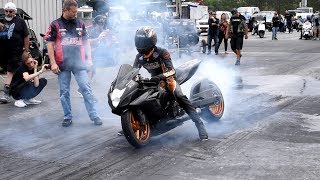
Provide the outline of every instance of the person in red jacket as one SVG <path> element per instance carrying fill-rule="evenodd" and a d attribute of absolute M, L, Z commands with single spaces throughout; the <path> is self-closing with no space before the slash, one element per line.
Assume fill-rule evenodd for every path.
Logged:
<path fill-rule="evenodd" d="M 86 109 L 90 118 L 94 123 L 96 125 L 102 125 L 102 122 L 96 111 L 96 103 L 94 99 L 94 96 L 89 83 L 89 79 L 87 70 L 90 70 L 92 65 L 91 52 L 90 44 L 88 41 L 86 29 L 84 23 L 80 20 L 76 18 L 78 6 L 76 0 L 65 0 L 63 4 L 63 15 L 52 22 L 47 33 L 48 47 L 48 53 L 50 60 L 51 68 L 52 72 L 58 75 L 58 78 L 60 90 L 60 99 L 64 114 L 62 126 L 66 127 L 71 125 L 73 116 L 71 111 L 70 92 L 70 88 L 71 74 L 73 74 L 83 96 Z"/>

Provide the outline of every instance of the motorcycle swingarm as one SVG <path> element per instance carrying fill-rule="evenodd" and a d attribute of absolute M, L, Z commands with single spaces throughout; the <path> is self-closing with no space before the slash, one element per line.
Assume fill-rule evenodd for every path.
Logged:
<path fill-rule="evenodd" d="M 221 99 L 221 97 L 220 95 L 212 94 L 207 94 L 211 92 L 210 90 L 207 90 L 193 95 L 193 97 L 191 101 L 193 105 L 193 106 L 198 107 L 205 106 L 211 104 L 219 104 Z"/>

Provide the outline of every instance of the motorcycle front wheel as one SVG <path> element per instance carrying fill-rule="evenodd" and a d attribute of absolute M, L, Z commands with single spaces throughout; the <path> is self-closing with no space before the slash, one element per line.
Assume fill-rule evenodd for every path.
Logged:
<path fill-rule="evenodd" d="M 136 112 L 129 110 L 128 110 L 121 115 L 121 122 L 124 135 L 129 143 L 133 146 L 137 148 L 143 147 L 144 146 L 149 142 L 150 138 L 150 125 L 148 121 L 146 119 L 144 124 L 142 124 L 137 115 L 133 114 Z"/>

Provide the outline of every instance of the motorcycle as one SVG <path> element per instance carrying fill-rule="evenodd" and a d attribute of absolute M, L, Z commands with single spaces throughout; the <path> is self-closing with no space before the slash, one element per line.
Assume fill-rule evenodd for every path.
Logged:
<path fill-rule="evenodd" d="M 167 101 L 162 98 L 172 95 L 158 87 L 158 83 L 149 80 L 142 77 L 139 73 L 139 69 L 135 68 L 127 64 L 122 64 L 116 78 L 111 84 L 108 94 L 108 103 L 113 113 L 120 116 L 123 133 L 129 143 L 138 149 L 148 144 L 151 136 L 156 136 L 169 131 L 181 125 L 186 121 L 190 119 L 186 112 L 182 109 L 174 98 Z M 224 112 L 224 100 L 221 91 L 215 83 L 207 79 L 203 79 L 195 83 L 191 89 L 190 101 L 197 110 L 200 116 L 206 121 L 210 122 L 219 120 L 222 116 Z M 184 64 L 176 69 L 176 82 L 182 84 L 191 78 L 195 73 L 198 68 L 201 61 L 197 60 L 192 60 Z"/>
<path fill-rule="evenodd" d="M 304 22 L 304 23 L 302 27 L 302 36 L 306 39 L 311 39 L 312 37 L 312 24 L 308 21 Z"/>
<path fill-rule="evenodd" d="M 266 28 L 265 21 L 261 21 L 259 20 L 253 23 L 253 28 L 252 35 L 256 35 L 255 34 L 259 35 L 260 38 L 263 38 L 264 37 Z"/>

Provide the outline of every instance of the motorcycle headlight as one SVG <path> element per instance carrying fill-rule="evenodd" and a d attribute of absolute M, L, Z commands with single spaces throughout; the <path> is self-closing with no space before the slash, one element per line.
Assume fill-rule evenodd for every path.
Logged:
<path fill-rule="evenodd" d="M 119 105 L 121 96 L 122 96 L 125 91 L 126 88 L 125 88 L 121 90 L 117 89 L 114 89 L 112 93 L 110 95 L 111 100 L 112 104 L 115 108 Z"/>

